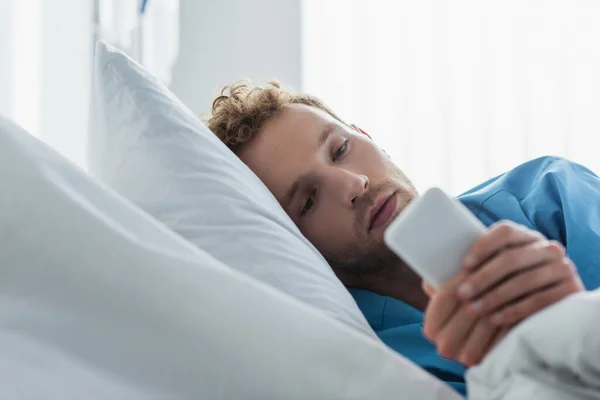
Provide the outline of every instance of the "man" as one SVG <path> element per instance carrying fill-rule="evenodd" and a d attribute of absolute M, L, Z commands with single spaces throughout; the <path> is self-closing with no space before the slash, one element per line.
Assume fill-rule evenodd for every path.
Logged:
<path fill-rule="evenodd" d="M 583 208 L 590 198 L 600 200 L 600 181 L 593 173 L 579 165 L 557 158 L 542 158 L 526 163 L 463 194 L 458 198 L 491 229 L 473 247 L 465 259 L 463 272 L 436 291 L 421 283 L 420 278 L 384 245 L 383 232 L 392 219 L 418 194 L 410 180 L 370 138 L 363 130 L 346 123 L 316 98 L 285 91 L 276 81 L 263 88 L 240 82 L 225 88 L 214 102 L 207 123 L 210 129 L 259 176 L 302 232 L 326 258 L 339 278 L 350 290 L 373 329 L 386 344 L 465 394 L 464 367 L 477 364 L 515 323 L 583 288 L 575 263 L 586 287 L 595 289 L 600 283 L 600 269 L 594 253 L 600 243 L 597 232 L 588 227 L 588 216 Z"/>

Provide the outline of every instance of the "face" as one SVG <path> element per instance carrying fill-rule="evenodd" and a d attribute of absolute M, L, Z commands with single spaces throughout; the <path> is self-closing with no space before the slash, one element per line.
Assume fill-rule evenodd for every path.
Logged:
<path fill-rule="evenodd" d="M 414 187 L 403 173 L 395 166 L 387 155 L 362 131 L 348 127 L 320 109 L 303 105 L 293 105 L 283 110 L 267 122 L 255 139 L 240 152 L 239 156 L 264 182 L 302 232 L 326 258 L 338 274 L 345 276 L 377 272 L 399 261 L 383 243 L 383 233 L 388 224 L 417 193 Z"/>

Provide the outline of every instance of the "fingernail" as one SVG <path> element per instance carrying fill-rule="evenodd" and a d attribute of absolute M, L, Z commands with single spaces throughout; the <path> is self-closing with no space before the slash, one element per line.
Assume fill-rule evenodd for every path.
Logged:
<path fill-rule="evenodd" d="M 461 284 L 458 289 L 458 293 L 461 298 L 466 299 L 467 299 L 471 297 L 473 293 L 473 289 L 471 285 L 469 284 Z"/>
<path fill-rule="evenodd" d="M 464 262 L 464 268 L 469 269 L 475 266 L 476 261 L 474 256 L 470 255 L 469 255 L 465 257 Z"/>
<path fill-rule="evenodd" d="M 497 312 L 499 313 L 494 314 L 491 318 L 492 323 L 497 324 L 501 324 L 503 319 L 502 313 L 501 312 Z"/>

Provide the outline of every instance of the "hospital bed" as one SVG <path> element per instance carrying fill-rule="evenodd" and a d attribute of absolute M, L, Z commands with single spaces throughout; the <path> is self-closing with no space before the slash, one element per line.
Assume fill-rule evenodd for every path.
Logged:
<path fill-rule="evenodd" d="M 318 252 L 302 236 L 259 180 L 208 131 L 201 122 L 163 86 L 123 53 L 101 43 L 97 47 L 91 120 L 89 173 L 80 170 L 34 137 L 5 119 L 0 119 L 0 301 L 0 399 L 460 399 L 448 386 L 381 344 Z M 600 294 L 591 292 L 571 296 L 520 324 L 481 364 L 467 372 L 470 399 L 600 399 Z"/>

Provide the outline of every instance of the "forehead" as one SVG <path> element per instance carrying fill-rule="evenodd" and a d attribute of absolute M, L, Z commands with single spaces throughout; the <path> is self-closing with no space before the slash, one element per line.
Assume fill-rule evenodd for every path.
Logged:
<path fill-rule="evenodd" d="M 280 202 L 285 195 L 287 190 L 299 176 L 306 174 L 319 159 L 319 142 L 322 132 L 333 123 L 343 128 L 341 123 L 322 110 L 304 105 L 296 104 L 285 108 L 268 121 L 254 140 L 240 152 L 239 156 L 263 181 Z"/>
<path fill-rule="evenodd" d="M 343 126 L 340 122 L 321 109 L 301 104 L 293 104 L 282 110 L 264 125 L 255 141 L 258 146 L 264 147 L 265 150 L 281 150 L 281 146 L 295 145 L 297 151 L 308 150 L 315 150 L 320 136 L 324 129 L 332 124 Z"/>

